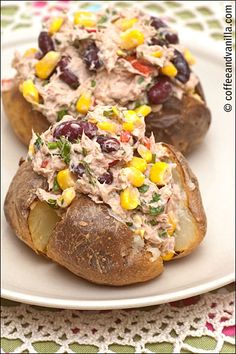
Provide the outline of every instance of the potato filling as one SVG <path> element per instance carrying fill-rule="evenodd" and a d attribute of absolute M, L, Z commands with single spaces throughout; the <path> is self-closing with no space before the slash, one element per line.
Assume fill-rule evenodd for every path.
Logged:
<path fill-rule="evenodd" d="M 33 134 L 28 154 L 28 159 L 32 160 L 33 169 L 37 173 L 46 177 L 48 182 L 48 190 L 38 189 L 36 193 L 40 201 L 46 202 L 53 208 L 67 208 L 80 193 L 88 195 L 96 203 L 104 203 L 109 206 L 109 211 L 112 216 L 128 226 L 139 238 L 148 243 L 150 249 L 158 248 L 163 255 L 171 252 L 174 256 L 175 234 L 179 227 L 179 223 L 177 210 L 180 200 L 184 198 L 183 192 L 173 178 L 173 172 L 177 165 L 170 160 L 167 149 L 161 144 L 155 143 L 154 137 L 147 138 L 144 134 L 145 130 L 144 116 L 136 111 L 116 106 L 97 106 L 94 110 L 89 111 L 82 119 L 75 119 L 71 116 L 67 115 L 41 135 Z M 124 124 L 128 122 L 132 122 L 134 129 L 130 131 L 125 129 Z"/>
<path fill-rule="evenodd" d="M 196 75 L 190 71 L 190 67 L 194 62 L 194 58 L 188 49 L 180 45 L 177 33 L 159 18 L 148 15 L 138 9 L 118 12 L 114 9 L 110 8 L 102 13 L 77 12 L 72 19 L 65 15 L 50 19 L 44 23 L 43 28 L 38 38 L 38 48 L 30 48 L 22 55 L 16 53 L 12 66 L 17 70 L 16 78 L 25 98 L 52 123 L 59 121 L 66 113 L 74 116 L 86 114 L 94 104 L 107 105 L 123 104 L 131 109 L 137 108 L 145 115 L 149 115 L 151 111 L 147 105 L 153 105 L 156 112 L 162 109 L 162 104 L 172 96 L 181 99 L 183 94 L 194 95 L 198 79 Z M 133 131 L 133 121 L 124 122 L 127 131 Z M 107 129 L 115 129 L 114 126 Z"/>

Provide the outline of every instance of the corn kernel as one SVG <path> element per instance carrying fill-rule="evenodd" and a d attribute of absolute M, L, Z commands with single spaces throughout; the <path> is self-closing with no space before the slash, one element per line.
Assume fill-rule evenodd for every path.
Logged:
<path fill-rule="evenodd" d="M 92 98 L 90 94 L 91 93 L 83 93 L 79 98 L 77 101 L 76 106 L 77 111 L 82 114 L 86 114 L 89 110 L 92 104 Z"/>
<path fill-rule="evenodd" d="M 175 77 L 177 74 L 177 70 L 175 66 L 171 63 L 170 63 L 166 65 L 161 69 L 161 72 L 165 75 L 169 76 L 170 77 Z"/>
<path fill-rule="evenodd" d="M 63 170 L 59 171 L 57 175 L 57 181 L 59 185 L 62 190 L 66 190 L 67 188 L 74 187 L 75 183 L 75 178 L 74 178 L 68 168 Z"/>
<path fill-rule="evenodd" d="M 134 124 L 131 122 L 126 122 L 122 124 L 123 131 L 124 130 L 130 132 L 132 132 L 135 128 Z"/>
<path fill-rule="evenodd" d="M 78 12 L 77 11 L 74 15 L 74 23 L 75 25 L 79 25 L 85 27 L 93 27 L 96 25 L 97 19 L 95 14 L 90 12 L 82 11 Z"/>
<path fill-rule="evenodd" d="M 171 226 L 171 227 L 167 229 L 167 232 L 169 236 L 172 236 L 176 228 L 176 219 L 172 211 L 168 213 L 168 222 Z"/>
<path fill-rule="evenodd" d="M 126 122 L 130 122 L 134 124 L 136 126 L 140 126 L 142 124 L 142 120 L 140 118 L 134 110 L 128 110 L 124 112 L 124 117 Z"/>
<path fill-rule="evenodd" d="M 196 61 L 192 54 L 191 53 L 188 49 L 185 49 L 184 53 L 184 57 L 188 64 L 191 65 L 195 64 L 196 62 Z"/>
<path fill-rule="evenodd" d="M 35 48 L 28 48 L 30 49 L 26 50 L 23 56 L 26 57 L 30 57 L 34 56 L 34 55 L 38 50 Z"/>
<path fill-rule="evenodd" d="M 112 133 L 116 133 L 117 131 L 117 125 L 111 122 L 98 122 L 97 127 L 102 130 Z"/>
<path fill-rule="evenodd" d="M 61 196 L 59 197 L 57 202 L 60 207 L 65 208 L 69 206 L 72 202 L 76 196 L 76 193 L 73 187 L 69 187 L 71 188 L 68 188 L 63 191 Z"/>
<path fill-rule="evenodd" d="M 124 57 L 122 56 L 127 56 L 127 53 L 121 50 L 117 50 L 116 54 L 119 56 Z"/>
<path fill-rule="evenodd" d="M 133 18 L 131 19 L 120 19 L 115 22 L 115 25 L 121 29 L 123 31 L 130 29 L 138 20 L 137 18 Z"/>
<path fill-rule="evenodd" d="M 126 210 L 132 210 L 136 208 L 139 204 L 139 194 L 137 189 L 132 187 L 128 187 L 120 193 L 120 203 L 122 208 Z"/>
<path fill-rule="evenodd" d="M 20 86 L 20 90 L 22 93 L 24 97 L 28 102 L 33 103 L 38 103 L 39 101 L 39 95 L 38 91 L 35 86 L 32 80 L 29 79 L 29 80 L 24 81 Z"/>
<path fill-rule="evenodd" d="M 140 235 L 143 239 L 145 232 L 145 230 L 143 229 L 138 229 L 133 232 L 137 235 Z"/>
<path fill-rule="evenodd" d="M 165 162 L 163 162 L 159 161 L 161 162 L 157 162 L 151 167 L 150 171 L 150 175 L 149 177 L 152 182 L 157 184 L 160 185 L 165 185 L 166 183 L 166 176 L 169 171 L 169 165 Z"/>
<path fill-rule="evenodd" d="M 145 145 L 140 144 L 137 149 L 138 152 L 141 157 L 149 163 L 152 161 L 153 156 L 151 151 L 144 146 Z"/>
<path fill-rule="evenodd" d="M 30 144 L 28 150 L 29 155 L 33 155 L 35 151 L 34 146 L 33 144 Z"/>
<path fill-rule="evenodd" d="M 132 30 L 128 30 L 122 33 L 120 37 L 121 37 L 121 46 L 120 44 L 121 49 L 125 49 L 130 50 L 135 48 L 140 45 L 144 43 L 144 37 L 143 33 L 138 30 L 134 30 L 136 29 Z"/>
<path fill-rule="evenodd" d="M 170 251 L 168 252 L 163 255 L 162 254 L 162 258 L 164 261 L 168 261 L 172 259 L 175 253 L 174 251 Z"/>
<path fill-rule="evenodd" d="M 127 174 L 128 179 L 131 184 L 135 187 L 141 187 L 144 183 L 145 177 L 143 173 L 139 170 L 136 168 L 131 166 L 124 169 L 124 173 Z"/>
<path fill-rule="evenodd" d="M 133 157 L 131 161 L 128 164 L 129 167 L 134 167 L 143 173 L 144 172 L 146 171 L 147 167 L 147 162 L 142 158 L 138 157 L 134 156 L 136 157 Z"/>
<path fill-rule="evenodd" d="M 158 51 L 154 52 L 150 55 L 156 58 L 161 58 L 163 56 L 163 52 L 161 51 Z"/>
<path fill-rule="evenodd" d="M 62 17 L 55 17 L 57 18 L 53 18 L 49 28 L 49 32 L 51 35 L 59 31 L 64 21 L 64 18 Z"/>
<path fill-rule="evenodd" d="M 36 74 L 39 78 L 43 79 L 47 79 L 53 71 L 57 65 L 60 59 L 60 53 L 54 51 L 50 51 L 40 60 L 39 60 L 35 66 Z"/>
<path fill-rule="evenodd" d="M 145 117 L 149 114 L 150 114 L 152 110 L 150 106 L 146 105 L 143 105 L 135 109 L 135 112 L 138 114 L 140 114 Z"/>

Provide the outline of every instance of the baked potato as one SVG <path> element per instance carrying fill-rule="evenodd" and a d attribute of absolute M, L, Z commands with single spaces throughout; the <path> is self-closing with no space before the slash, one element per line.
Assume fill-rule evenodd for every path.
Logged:
<path fill-rule="evenodd" d="M 21 164 L 9 188 L 4 205 L 6 220 L 19 238 L 36 252 L 65 267 L 77 275 L 94 283 L 118 286 L 147 281 L 156 277 L 163 271 L 163 262 L 186 256 L 194 250 L 202 240 L 206 232 L 206 218 L 202 203 L 197 180 L 182 154 L 173 147 L 163 143 L 156 143 L 152 135 L 149 139 L 144 136 L 145 129 L 144 118 L 137 114 L 134 121 L 134 113 L 121 107 L 115 109 L 116 118 L 106 114 L 115 107 L 97 106 L 93 112 L 89 112 L 82 122 L 67 115 L 41 135 L 34 134 L 30 143 L 27 160 Z M 134 131 L 124 134 L 122 127 L 131 113 L 135 127 Z"/>
<path fill-rule="evenodd" d="M 122 105 L 132 109 L 136 109 L 146 116 L 147 134 L 153 133 L 157 141 L 161 141 L 169 143 L 185 154 L 189 153 L 201 143 L 210 125 L 211 115 L 205 100 L 199 79 L 190 68 L 195 60 L 189 50 L 180 45 L 177 33 L 161 20 L 134 9 L 131 17 L 130 13 L 119 13 L 108 10 L 106 14 L 102 13 L 97 14 L 87 13 L 87 21 L 80 12 L 75 14 L 73 25 L 66 15 L 44 23 L 44 28 L 38 38 L 38 48 L 29 48 L 22 57 L 17 53 L 13 61 L 13 66 L 16 70 L 16 75 L 12 82 L 12 86 L 3 90 L 3 104 L 8 118 L 15 132 L 24 144 L 29 145 L 32 127 L 39 134 L 50 125 L 61 119 L 66 113 L 82 120 L 85 113 L 97 104 L 108 105 Z"/>

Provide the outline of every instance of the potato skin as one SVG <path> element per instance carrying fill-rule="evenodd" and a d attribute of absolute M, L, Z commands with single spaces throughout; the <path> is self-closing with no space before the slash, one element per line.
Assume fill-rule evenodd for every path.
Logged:
<path fill-rule="evenodd" d="M 71 205 L 61 214 L 62 219 L 55 225 L 46 248 L 45 256 L 65 267 L 77 275 L 94 283 L 119 286 L 146 281 L 157 277 L 163 270 L 163 262 L 161 257 L 151 262 L 152 254 L 146 250 L 146 246 L 135 252 L 133 246 L 134 235 L 128 227 L 110 216 L 106 205 L 94 203 L 89 197 L 82 195 L 73 201 Z M 35 192 L 37 188 L 46 188 L 47 182 L 45 178 L 36 174 L 32 168 L 31 162 L 24 162 L 19 168 L 11 184 L 5 200 L 4 209 L 7 221 L 20 239 L 38 253 L 33 243 L 28 224 L 28 219 L 32 203 L 37 199 Z M 183 155 L 170 145 L 163 144 L 167 149 L 171 160 L 177 164 L 178 177 L 187 197 L 186 206 L 191 214 L 197 230 L 192 242 L 173 259 L 188 255 L 197 247 L 204 237 L 206 230 L 206 218 L 202 203 L 197 180 L 188 165 Z"/>
<path fill-rule="evenodd" d="M 211 120 L 211 114 L 205 103 L 197 100 L 192 97 L 184 95 L 182 100 L 173 97 L 163 104 L 163 110 L 159 113 L 151 113 L 146 119 L 146 130 L 148 137 L 153 131 L 156 141 L 162 141 L 173 145 L 182 153 L 187 154 L 194 150 L 202 141 L 209 127 Z M 32 128 L 36 133 L 41 133 L 49 128 L 50 124 L 44 115 L 37 111 L 32 109 L 32 105 L 26 101 L 16 85 L 9 91 L 3 92 L 3 104 L 6 114 L 15 133 L 24 144 L 28 146 L 32 133 Z M 198 85 L 196 92 L 204 99 L 204 95 L 201 86 Z"/>
<path fill-rule="evenodd" d="M 87 196 L 81 196 L 72 203 L 62 217 L 62 219 L 56 226 L 49 241 L 46 254 L 50 259 L 64 266 L 77 275 L 95 283 L 119 286 L 129 284 L 146 281 L 158 276 L 163 270 L 163 264 L 161 256 L 154 262 L 151 261 L 152 254 L 144 249 L 134 254 L 132 248 L 132 244 L 134 235 L 127 226 L 119 222 L 110 216 L 108 212 L 108 207 L 94 203 Z M 28 220 L 31 204 L 37 199 L 35 192 L 37 188 L 46 188 L 47 183 L 45 178 L 36 174 L 33 170 L 30 162 L 24 162 L 19 168 L 9 188 L 4 205 L 4 210 L 7 221 L 18 237 L 34 250 L 38 253 L 33 243 L 28 224 Z"/>
<path fill-rule="evenodd" d="M 186 95 L 183 95 L 182 101 L 175 97 L 171 97 L 168 101 L 164 103 L 161 112 L 153 112 L 146 117 L 146 133 L 148 137 L 153 132 L 156 141 L 164 142 L 174 146 L 185 155 L 190 153 L 199 145 L 200 145 L 208 130 L 211 122 L 211 114 L 206 105 L 202 88 L 199 84 L 195 90 L 204 101 L 203 103 L 194 98 Z"/>
<path fill-rule="evenodd" d="M 180 258 L 185 256 L 189 254 L 200 244 L 204 237 L 206 233 L 207 227 L 207 220 L 203 205 L 199 187 L 198 181 L 196 177 L 189 166 L 187 161 L 183 155 L 172 145 L 162 143 L 168 149 L 169 155 L 171 160 L 177 164 L 177 169 L 183 186 L 187 196 L 187 206 L 194 219 L 197 226 L 198 231 L 196 235 L 194 240 L 189 247 L 182 252 L 177 256 L 174 257 L 174 259 Z M 192 185 L 196 186 L 192 189 Z"/>
<path fill-rule="evenodd" d="M 2 92 L 2 96 L 3 106 L 12 128 L 15 133 L 20 140 L 23 144 L 28 146 L 32 136 L 32 129 L 39 134 L 43 132 L 49 128 L 50 124 L 44 115 L 37 111 L 33 109 L 31 104 L 25 100 L 23 96 L 16 85 L 10 90 Z"/>

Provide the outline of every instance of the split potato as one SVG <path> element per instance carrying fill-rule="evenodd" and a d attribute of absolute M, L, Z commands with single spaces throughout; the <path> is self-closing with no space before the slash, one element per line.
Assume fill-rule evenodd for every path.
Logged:
<path fill-rule="evenodd" d="M 143 246 L 137 245 L 134 233 L 125 224 L 118 221 L 109 214 L 108 206 L 104 204 L 96 204 L 88 196 L 82 195 L 77 196 L 68 208 L 59 210 L 54 209 L 46 203 L 38 200 L 36 194 L 37 188 L 46 188 L 47 182 L 45 178 L 35 173 L 32 168 L 31 162 L 24 162 L 19 168 L 10 186 L 5 200 L 4 209 L 7 221 L 18 237 L 33 249 L 36 253 L 45 255 L 53 261 L 65 267 L 75 274 L 94 283 L 118 286 L 147 281 L 156 277 L 163 272 L 163 260 L 161 256 L 154 260 L 145 240 Z M 175 255 L 174 259 L 179 258 L 191 253 L 201 242 L 206 232 L 206 218 L 202 203 L 198 182 L 181 153 L 177 152 L 174 147 L 164 144 L 169 153 L 170 160 L 177 164 L 177 169 L 173 176 L 174 180 L 181 187 L 182 197 L 178 206 L 179 227 L 174 234 L 175 240 Z"/>

